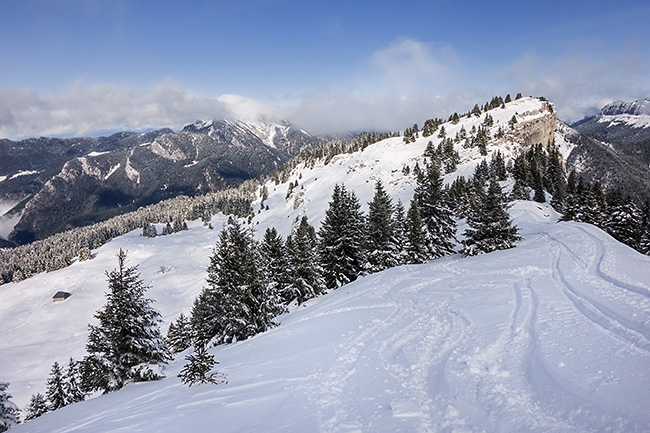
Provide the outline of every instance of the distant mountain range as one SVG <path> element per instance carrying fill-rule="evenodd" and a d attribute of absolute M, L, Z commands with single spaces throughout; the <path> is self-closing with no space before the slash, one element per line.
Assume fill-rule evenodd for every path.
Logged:
<path fill-rule="evenodd" d="M 69 228 L 90 224 L 153 203 L 182 194 L 190 196 L 236 185 L 248 179 L 259 177 L 281 167 L 284 161 L 304 150 L 324 142 L 326 137 L 312 135 L 286 122 L 265 122 L 217 121 L 196 121 L 179 132 L 163 129 L 144 133 L 122 132 L 107 137 L 63 139 L 55 138 L 38 138 L 19 141 L 0 140 L 0 202 L 18 202 L 1 218 L 17 222 L 8 237 L 9 244 L 25 244 Z"/>
<path fill-rule="evenodd" d="M 107 137 L 62 139 L 56 138 L 33 138 L 20 141 L 0 140 L 0 213 L 10 207 L 0 218 L 0 237 L 1 246 L 25 244 L 67 229 L 92 223 L 179 195 L 195 195 L 236 185 L 246 180 L 268 174 L 301 151 L 318 145 L 333 137 L 312 135 L 288 122 L 256 122 L 199 120 L 178 132 L 162 129 L 145 133 L 121 132 Z M 650 200 L 650 98 L 631 102 L 614 102 L 603 107 L 600 114 L 569 125 L 558 120 L 556 126 L 556 136 L 565 143 L 564 155 L 567 172 L 574 170 L 588 181 L 600 181 L 606 189 L 617 187 L 630 194 L 640 203 Z M 535 125 L 532 121 L 527 127 L 531 131 L 530 144 L 537 142 Z M 544 130 L 542 135 L 553 132 Z"/>
<path fill-rule="evenodd" d="M 650 200 L 650 98 L 631 102 L 614 102 L 603 107 L 599 115 L 584 119 L 571 125 L 559 124 L 558 131 L 564 131 L 564 138 L 574 146 L 566 161 L 568 170 L 574 169 L 590 181 L 599 180 L 606 189 L 617 187 L 630 194 L 640 202 Z"/>

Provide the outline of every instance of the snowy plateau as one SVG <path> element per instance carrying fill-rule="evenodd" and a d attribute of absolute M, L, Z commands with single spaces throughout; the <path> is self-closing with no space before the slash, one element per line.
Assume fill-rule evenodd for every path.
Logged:
<path fill-rule="evenodd" d="M 367 276 L 295 308 L 277 318 L 279 326 L 247 340 L 209 349 L 220 364 L 215 368 L 227 376 L 228 384 L 186 386 L 176 377 L 184 363 L 184 352 L 167 365 L 165 380 L 127 385 L 123 390 L 70 405 L 13 428 L 11 432 L 499 432 L 650 432 L 650 258 L 620 243 L 590 224 L 558 221 L 559 216 L 549 205 L 517 200 L 509 211 L 523 238 L 516 248 L 465 258 L 457 254 L 423 264 L 402 266 Z M 73 263 L 70 267 L 0 287 L 0 376 L 11 383 L 9 391 L 18 407 L 25 408 L 32 394 L 43 393 L 51 364 L 84 357 L 89 323 L 96 323 L 93 314 L 104 305 L 107 288 L 104 272 L 115 268 L 118 249 L 129 250 L 129 265 L 136 264 L 163 319 L 163 331 L 182 312 L 187 314 L 204 284 L 210 255 L 227 216 L 219 215 L 212 218 L 212 231 L 199 221 L 189 222 L 189 230 L 157 238 L 143 238 L 138 230 L 117 238 L 94 251 L 94 260 Z M 408 204 L 413 194 L 415 179 L 403 174 L 403 166 L 422 162 L 427 141 L 441 141 L 434 135 L 405 145 L 401 137 L 385 139 L 356 153 L 339 155 L 327 164 L 298 165 L 284 184 L 267 183 L 268 200 L 252 204 L 256 214 L 250 223 L 259 238 L 267 227 L 275 227 L 285 237 L 298 217 L 306 214 L 315 228 L 321 224 L 335 183 L 344 183 L 365 205 L 371 200 L 375 181 L 380 179 L 392 198 Z M 518 127 L 547 117 L 540 100 L 524 98 L 491 111 L 497 128 L 517 113 Z M 477 150 L 457 147 L 462 159 L 457 171 L 444 177 L 449 183 L 458 175 L 470 176 L 482 157 Z M 515 138 L 488 146 L 488 156 L 498 149 L 508 158 L 521 146 Z M 473 117 L 456 125 L 444 124 L 449 137 L 482 121 Z M 52 303 L 52 295 L 61 289 L 73 294 L 68 300 Z M 287 197 L 289 181 L 298 184 Z"/>

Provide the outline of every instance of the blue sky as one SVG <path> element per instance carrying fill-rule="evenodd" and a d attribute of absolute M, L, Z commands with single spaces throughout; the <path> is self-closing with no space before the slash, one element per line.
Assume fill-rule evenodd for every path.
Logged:
<path fill-rule="evenodd" d="M 122 129 L 140 130 L 164 126 L 178 128 L 198 118 L 241 117 L 289 118 L 312 130 L 345 129 L 401 129 L 430 117 L 445 117 L 454 111 L 463 111 L 498 94 L 517 93 L 545 96 L 556 104 L 561 118 L 574 122 L 612 100 L 650 97 L 650 1 L 525 2 L 425 1 L 297 1 L 291 0 L 187 1 L 0 0 L 0 137 L 95 134 Z"/>

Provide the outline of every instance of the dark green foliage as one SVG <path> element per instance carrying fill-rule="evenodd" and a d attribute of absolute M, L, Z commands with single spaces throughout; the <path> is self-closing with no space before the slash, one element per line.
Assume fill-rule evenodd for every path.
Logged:
<path fill-rule="evenodd" d="M 638 249 L 642 231 L 642 214 L 629 195 L 624 197 L 618 188 L 607 194 L 608 210 L 608 216 L 605 222 L 605 230 L 613 237 L 619 241 L 633 248 Z"/>
<path fill-rule="evenodd" d="M 334 191 L 319 232 L 319 251 L 327 288 L 333 289 L 352 282 L 366 270 L 366 259 L 363 247 L 364 243 L 364 218 L 361 212 L 358 200 L 355 194 L 346 190 L 344 185 L 336 184 Z"/>
<path fill-rule="evenodd" d="M 369 209 L 366 221 L 366 248 L 368 256 L 369 268 L 370 272 L 376 272 L 396 266 L 398 262 L 399 249 L 394 238 L 393 206 L 390 198 L 383 187 L 381 181 L 377 181 L 375 185 L 375 190 L 373 199 L 369 204 Z"/>
<path fill-rule="evenodd" d="M 38 394 L 32 395 L 29 403 L 26 409 L 25 422 L 39 417 L 49 411 L 47 401 L 45 397 L 41 393 L 36 393 Z"/>
<path fill-rule="evenodd" d="M 512 101 L 510 94 L 507 94 L 504 100 L 504 103 L 508 103 Z"/>
<path fill-rule="evenodd" d="M 315 230 L 309 223 L 307 217 L 303 216 L 298 225 L 293 227 L 291 235 L 287 238 L 286 247 L 288 255 L 288 267 L 285 272 L 289 282 L 282 297 L 285 304 L 295 301 L 300 305 L 307 300 L 325 292 L 325 282 L 323 276 L 323 269 L 320 264 L 318 242 Z"/>
<path fill-rule="evenodd" d="M 192 345 L 193 338 L 192 331 L 192 326 L 190 320 L 181 312 L 178 318 L 174 322 L 170 323 L 165 341 L 172 353 L 178 353 L 184 351 Z"/>
<path fill-rule="evenodd" d="M 516 241 L 522 239 L 517 235 L 518 229 L 512 223 L 506 209 L 505 199 L 498 183 L 492 178 L 486 193 L 467 219 L 469 227 L 464 233 L 465 238 L 462 242 L 464 246 L 461 252 L 466 256 L 471 256 L 514 247 Z"/>
<path fill-rule="evenodd" d="M 47 389 L 46 393 L 49 404 L 49 410 L 53 411 L 65 406 L 68 404 L 64 388 L 63 373 L 57 361 L 52 366 L 49 377 L 46 383 Z"/>
<path fill-rule="evenodd" d="M 288 288 L 290 283 L 289 270 L 289 259 L 287 249 L 283 240 L 275 228 L 267 228 L 260 246 L 260 256 L 265 277 L 271 293 L 276 293 L 282 304 L 287 304 L 290 300 L 290 296 Z"/>
<path fill-rule="evenodd" d="M 451 212 L 451 206 L 443 188 L 443 182 L 439 170 L 434 166 L 429 163 L 423 176 L 419 178 L 414 194 L 421 218 L 427 233 L 427 242 L 428 258 L 433 259 L 454 253 L 456 222 Z"/>
<path fill-rule="evenodd" d="M 0 380 L 0 432 L 3 432 L 19 424 L 20 423 L 19 416 L 20 409 L 11 401 L 12 396 L 7 391 L 10 384 Z"/>
<path fill-rule="evenodd" d="M 82 368 L 83 386 L 86 391 L 101 390 L 105 393 L 119 389 L 129 382 L 161 379 L 160 367 L 172 358 L 159 330 L 160 314 L 150 306 L 153 300 L 143 297 L 147 289 L 137 272 L 137 267 L 126 267 L 126 252 L 120 250 L 118 254 L 118 268 L 107 274 L 109 287 L 106 305 L 94 314 L 100 325 L 89 325 L 89 334 L 86 348 L 89 354 L 84 358 Z"/>
<path fill-rule="evenodd" d="M 212 327 L 212 332 L 194 328 L 198 344 L 203 344 L 210 338 L 214 344 L 221 344 L 244 340 L 265 330 L 274 325 L 273 318 L 282 311 L 277 295 L 271 292 L 265 278 L 257 246 L 251 235 L 234 218 L 230 217 L 226 228 L 222 230 L 208 267 L 207 287 L 194 304 L 192 323 L 202 327 L 207 326 Z M 198 301 L 207 305 L 197 305 Z"/>
<path fill-rule="evenodd" d="M 427 245 L 427 231 L 421 217 L 417 201 L 414 197 L 410 204 L 406 219 L 406 247 L 405 249 L 406 263 L 415 264 L 424 263 L 429 257 L 429 253 Z"/>
<path fill-rule="evenodd" d="M 208 353 L 204 345 L 199 345 L 191 354 L 184 356 L 187 362 L 178 375 L 182 382 L 190 387 L 197 383 L 201 384 L 210 383 L 215 384 L 228 383 L 224 374 L 219 372 L 212 372 L 212 370 L 218 362 L 214 359 L 214 355 Z"/>
<path fill-rule="evenodd" d="M 69 360 L 68 367 L 63 377 L 63 387 L 65 395 L 66 404 L 76 403 L 85 400 L 85 394 L 81 388 L 81 378 L 80 363 L 70 358 Z"/>
<path fill-rule="evenodd" d="M 147 223 L 145 223 L 143 227 L 142 235 L 143 237 L 154 238 L 157 236 L 157 232 L 156 228 L 153 224 Z"/>

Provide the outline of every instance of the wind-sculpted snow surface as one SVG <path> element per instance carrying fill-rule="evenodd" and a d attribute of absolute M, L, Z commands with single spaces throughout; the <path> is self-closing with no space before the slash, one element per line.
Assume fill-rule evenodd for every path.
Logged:
<path fill-rule="evenodd" d="M 556 223 L 557 217 L 550 208 L 530 202 L 519 202 L 510 210 L 524 237 L 518 248 L 467 258 L 456 255 L 422 265 L 404 266 L 364 277 L 280 317 L 281 325 L 249 340 L 212 349 L 229 384 L 185 387 L 175 376 L 182 367 L 182 356 L 169 366 L 166 380 L 128 386 L 124 390 L 60 409 L 16 428 L 16 432 L 180 431 L 265 432 L 641 432 L 650 431 L 650 259 L 622 245 L 594 227 L 577 223 Z"/>

